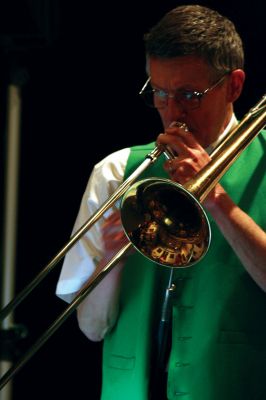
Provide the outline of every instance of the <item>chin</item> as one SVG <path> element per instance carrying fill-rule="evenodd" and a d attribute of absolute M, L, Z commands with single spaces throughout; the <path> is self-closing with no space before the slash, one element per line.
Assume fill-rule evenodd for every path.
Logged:
<path fill-rule="evenodd" d="M 195 131 L 192 129 L 191 128 L 190 132 L 201 146 L 204 147 L 205 147 L 205 139 L 201 137 L 201 136 L 197 134 L 197 131 Z"/>

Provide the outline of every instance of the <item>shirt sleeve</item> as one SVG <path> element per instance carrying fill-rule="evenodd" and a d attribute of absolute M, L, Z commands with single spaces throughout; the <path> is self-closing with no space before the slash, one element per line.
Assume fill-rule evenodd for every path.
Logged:
<path fill-rule="evenodd" d="M 56 295 L 67 302 L 71 302 L 84 283 L 85 283 L 94 271 L 97 260 L 102 259 L 101 225 L 104 219 L 113 211 L 110 209 L 105 212 L 102 218 L 93 225 L 66 254 L 56 288 Z M 72 235 L 92 216 L 120 185 L 124 178 L 125 169 L 130 151 L 129 147 L 111 154 L 94 166 L 82 199 L 79 211 L 74 226 Z M 113 208 L 119 207 L 116 203 Z"/>

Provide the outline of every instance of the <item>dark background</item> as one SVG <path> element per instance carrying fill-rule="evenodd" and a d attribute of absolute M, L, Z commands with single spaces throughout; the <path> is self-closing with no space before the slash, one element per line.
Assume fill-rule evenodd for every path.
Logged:
<path fill-rule="evenodd" d="M 166 0 L 158 1 L 151 0 L 128 2 L 75 2 L 40 0 L 0 0 L 1 102 L 1 222 L 3 218 L 3 202 L 6 132 L 6 86 L 11 82 L 22 84 L 22 110 L 19 179 L 19 202 L 17 232 L 17 258 L 16 291 L 21 290 L 48 262 L 68 240 L 92 166 L 110 152 L 124 147 L 153 140 L 160 131 L 160 123 L 156 113 L 145 108 L 137 95 L 146 77 L 142 36 L 164 13 L 182 2 Z M 13 380 L 14 399 L 79 398 L 99 400 L 101 377 L 101 343 L 90 343 L 78 329 L 74 313 L 19 372 Z M 236 105 L 237 116 L 241 118 L 259 99 L 265 93 L 265 15 L 259 1 L 244 5 L 242 1 L 205 1 L 200 3 L 215 8 L 233 20 L 245 43 L 247 79 L 243 95 Z M 15 312 L 15 321 L 28 327 L 29 335 L 19 346 L 27 349 L 65 308 L 65 304 L 54 295 L 61 264 L 57 267 Z"/>

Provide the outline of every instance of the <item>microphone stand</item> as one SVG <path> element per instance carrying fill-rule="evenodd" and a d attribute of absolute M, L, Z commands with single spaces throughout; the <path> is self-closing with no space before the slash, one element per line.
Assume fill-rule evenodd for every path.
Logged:
<path fill-rule="evenodd" d="M 159 324 L 157 340 L 157 354 L 153 384 L 153 386 L 151 389 L 151 399 L 160 399 L 166 397 L 166 393 L 162 392 L 168 387 L 164 384 L 164 378 L 166 379 L 167 366 L 168 358 L 168 349 L 171 329 L 172 323 L 172 297 L 174 290 L 175 292 L 176 287 L 173 283 L 173 273 L 174 269 L 171 268 L 168 284 L 166 289 L 162 306 L 161 318 Z"/>

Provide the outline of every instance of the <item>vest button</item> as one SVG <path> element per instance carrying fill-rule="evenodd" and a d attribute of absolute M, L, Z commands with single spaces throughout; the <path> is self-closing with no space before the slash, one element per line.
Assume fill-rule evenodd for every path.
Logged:
<path fill-rule="evenodd" d="M 175 367 L 186 367 L 190 365 L 190 363 L 178 362 L 177 361 L 175 365 L 177 366 Z"/>
<path fill-rule="evenodd" d="M 193 336 L 181 336 L 176 339 L 179 341 L 187 341 L 193 338 L 191 337 Z"/>

